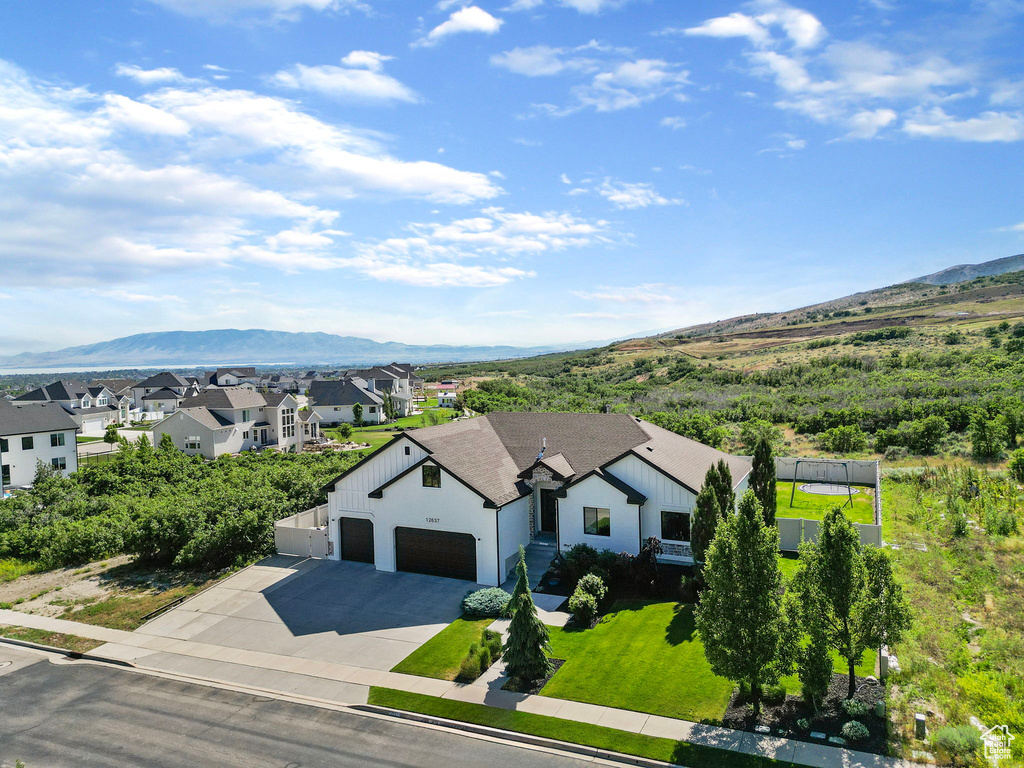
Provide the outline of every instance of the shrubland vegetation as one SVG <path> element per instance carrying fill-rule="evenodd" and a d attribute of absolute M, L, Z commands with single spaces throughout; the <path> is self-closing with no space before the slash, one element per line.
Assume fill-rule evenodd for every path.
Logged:
<path fill-rule="evenodd" d="M 171 565 L 191 569 L 211 569 L 242 563 L 273 552 L 273 521 L 325 502 L 324 485 L 359 458 L 360 453 L 284 454 L 269 452 L 222 458 L 212 462 L 180 452 L 168 440 L 155 449 L 144 436 L 137 443 L 121 442 L 120 451 L 102 464 L 85 466 L 68 478 L 41 464 L 32 488 L 0 502 L 0 561 L 33 562 L 47 568 L 77 565 L 124 552 L 157 566 Z"/>

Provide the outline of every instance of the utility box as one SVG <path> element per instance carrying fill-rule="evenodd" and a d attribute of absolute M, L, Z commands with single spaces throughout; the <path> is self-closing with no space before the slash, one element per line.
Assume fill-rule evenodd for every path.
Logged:
<path fill-rule="evenodd" d="M 915 737 L 923 741 L 927 736 L 926 717 L 925 713 L 915 713 Z"/>

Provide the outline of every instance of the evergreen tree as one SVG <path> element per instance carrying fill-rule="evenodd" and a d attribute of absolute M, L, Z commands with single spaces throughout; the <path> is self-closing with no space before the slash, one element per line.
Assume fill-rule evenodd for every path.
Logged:
<path fill-rule="evenodd" d="M 707 550 L 715 536 L 716 530 L 722 516 L 714 486 L 717 470 L 714 466 L 707 471 L 704 483 L 696 498 L 694 513 L 691 524 L 690 544 L 694 559 L 699 568 L 704 562 Z"/>
<path fill-rule="evenodd" d="M 724 515 L 708 551 L 704 571 L 707 587 L 695 612 L 696 627 L 703 643 L 705 655 L 714 674 L 748 685 L 755 714 L 759 712 L 762 692 L 765 686 L 774 684 L 790 670 L 792 654 L 792 633 L 787 623 L 782 600 L 782 578 L 777 559 L 778 545 L 778 529 L 765 526 L 760 504 L 749 489 L 740 501 L 740 514 Z"/>
<path fill-rule="evenodd" d="M 362 426 L 363 408 L 361 404 L 357 402 L 352 406 L 353 422 L 354 426 L 358 427 Z"/>
<path fill-rule="evenodd" d="M 776 509 L 777 503 L 775 459 L 771 443 L 762 436 L 756 443 L 752 460 L 752 469 L 749 486 L 761 504 L 766 525 L 770 526 L 775 524 Z"/>
<path fill-rule="evenodd" d="M 715 467 L 716 474 L 713 486 L 717 497 L 719 509 L 723 516 L 727 516 L 736 509 L 736 498 L 733 488 L 733 482 L 731 472 L 725 460 L 721 458 Z"/>
<path fill-rule="evenodd" d="M 550 672 L 551 666 L 545 652 L 550 650 L 548 631 L 537 615 L 530 591 L 524 548 L 520 546 L 517 568 L 517 582 L 512 598 L 509 603 L 512 617 L 503 651 L 506 675 L 523 687 L 543 678 Z"/>

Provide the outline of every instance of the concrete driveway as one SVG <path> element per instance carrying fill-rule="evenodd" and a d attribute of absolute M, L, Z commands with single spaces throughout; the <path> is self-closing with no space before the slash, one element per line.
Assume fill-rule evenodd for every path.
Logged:
<path fill-rule="evenodd" d="M 237 574 L 138 629 L 139 633 L 218 646 L 387 671 L 460 615 L 460 601 L 468 591 L 479 587 L 469 582 L 405 573 L 381 573 L 368 564 L 296 558 L 278 555 Z"/>

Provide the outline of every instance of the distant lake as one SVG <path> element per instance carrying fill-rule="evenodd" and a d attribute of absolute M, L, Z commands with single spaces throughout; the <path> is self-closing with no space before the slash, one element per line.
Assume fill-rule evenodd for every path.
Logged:
<path fill-rule="evenodd" d="M 99 372 L 117 370 L 172 370 L 227 367 L 244 365 L 254 367 L 266 367 L 299 366 L 304 364 L 289 362 L 224 363 L 209 362 L 196 364 L 178 363 L 162 365 L 143 365 L 139 366 L 127 365 L 85 366 L 78 367 L 66 366 L 56 366 L 13 368 L 0 367 L 0 375 L 21 375 L 32 374 L 80 372 Z"/>

